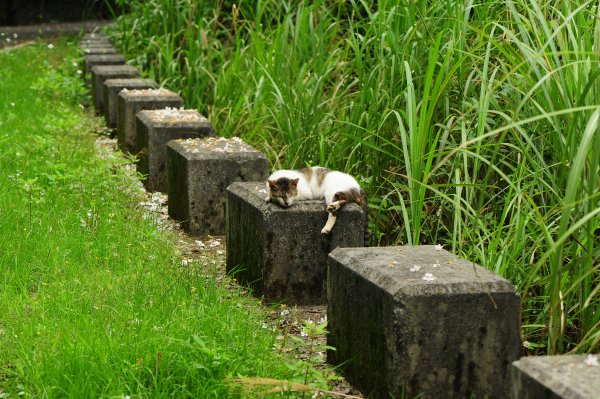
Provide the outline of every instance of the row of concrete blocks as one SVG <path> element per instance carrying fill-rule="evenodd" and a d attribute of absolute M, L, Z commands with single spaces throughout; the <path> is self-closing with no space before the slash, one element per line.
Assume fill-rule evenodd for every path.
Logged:
<path fill-rule="evenodd" d="M 370 397 L 422 395 L 426 397 L 497 397 L 534 398 L 553 397 L 584 398 L 600 391 L 600 374 L 580 357 L 542 357 L 518 359 L 521 349 L 519 330 L 519 299 L 511 282 L 434 246 L 363 248 L 366 216 L 357 205 L 344 208 L 331 235 L 323 236 L 319 233 L 327 217 L 322 201 L 305 201 L 285 210 L 265 202 L 267 165 L 264 155 L 240 141 L 211 137 L 199 140 L 192 137 L 211 135 L 212 128 L 206 119 L 187 111 L 147 111 L 151 109 L 182 106 L 182 101 L 175 93 L 155 91 L 156 83 L 137 78 L 140 74 L 126 66 L 103 66 L 95 63 L 122 62 L 118 54 L 109 55 L 109 47 L 89 42 L 83 46 L 89 51 L 102 51 L 101 55 L 86 55 L 86 70 L 91 72 L 96 109 L 103 110 L 108 125 L 116 127 L 119 144 L 123 150 L 140 154 L 140 172 L 148 175 L 146 186 L 153 191 L 167 191 L 169 195 L 169 215 L 193 234 L 227 234 L 227 271 L 269 301 L 284 301 L 289 304 L 328 304 L 329 344 L 337 350 L 328 352 L 328 362 L 342 366 L 347 378 Z"/>

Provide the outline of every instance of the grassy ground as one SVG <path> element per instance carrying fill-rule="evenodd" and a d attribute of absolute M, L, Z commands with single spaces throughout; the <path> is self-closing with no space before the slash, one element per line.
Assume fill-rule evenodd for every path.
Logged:
<path fill-rule="evenodd" d="M 174 244 L 174 234 L 161 229 L 156 218 L 140 210 L 142 198 L 137 180 L 127 169 L 129 161 L 117 155 L 99 156 L 94 144 L 99 123 L 81 104 L 87 101 L 79 74 L 75 46 L 63 41 L 53 44 L 38 43 L 13 50 L 0 51 L 0 337 L 0 397 L 178 397 L 213 398 L 245 396 L 227 379 L 240 376 L 262 376 L 325 386 L 324 376 L 305 363 L 298 363 L 273 350 L 277 333 L 265 324 L 266 317 L 255 301 L 213 277 L 212 263 L 181 262 Z"/>
<path fill-rule="evenodd" d="M 123 0 L 132 13 L 118 20 L 111 34 L 127 56 L 151 77 L 182 95 L 187 104 L 207 115 L 221 136 L 238 135 L 268 154 L 272 167 L 299 167 L 318 164 L 355 174 L 369 193 L 371 237 L 376 245 L 437 243 L 513 281 L 522 297 L 523 337 L 531 354 L 600 351 L 600 255 L 600 50 L 600 9 L 598 1 L 416 1 L 301 1 L 261 0 L 253 2 L 168 0 Z"/>

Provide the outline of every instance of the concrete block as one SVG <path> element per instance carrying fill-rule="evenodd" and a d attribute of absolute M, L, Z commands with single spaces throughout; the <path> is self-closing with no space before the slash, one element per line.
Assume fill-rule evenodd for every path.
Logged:
<path fill-rule="evenodd" d="M 183 101 L 180 96 L 173 92 L 165 89 L 160 88 L 158 89 L 137 89 L 131 90 L 125 89 L 121 90 L 117 96 L 117 141 L 120 149 L 125 152 L 136 153 L 137 149 L 136 114 L 142 110 L 146 110 L 161 109 L 169 107 L 174 108 L 179 108 L 183 106 Z"/>
<path fill-rule="evenodd" d="M 288 304 L 306 305 L 326 303 L 326 275 L 328 254 L 337 247 L 362 247 L 364 243 L 364 232 L 366 224 L 366 215 L 357 204 L 349 204 L 340 211 L 335 225 L 329 235 L 322 235 L 321 231 L 328 217 L 324 200 L 300 201 L 296 202 L 289 208 L 285 209 L 275 204 L 265 202 L 266 192 L 265 182 L 259 183 L 236 183 L 227 188 L 227 257 L 226 264 L 228 273 L 233 273 L 238 281 L 251 287 L 256 295 L 263 296 L 268 302 L 283 301 Z"/>
<path fill-rule="evenodd" d="M 598 366 L 599 355 L 564 355 L 556 356 L 524 357 L 513 363 L 512 372 L 512 399 L 534 399 L 549 398 L 556 399 L 560 398 L 569 399 L 600 399 L 600 366 Z"/>
<path fill-rule="evenodd" d="M 167 192 L 168 185 L 167 176 L 167 142 L 176 139 L 197 139 L 205 137 L 213 133 L 213 128 L 209 121 L 195 110 L 166 108 L 158 110 L 144 110 L 137 113 L 136 119 L 138 155 L 137 170 L 144 175 L 142 181 L 148 191 L 153 191 Z"/>
<path fill-rule="evenodd" d="M 126 89 L 130 90 L 139 89 L 154 89 L 158 88 L 158 84 L 150 79 L 130 78 L 126 78 L 124 79 L 108 79 L 104 81 L 103 96 L 104 94 L 103 109 L 104 116 L 108 127 L 112 129 L 116 129 L 117 119 L 117 97 L 121 90 Z"/>
<path fill-rule="evenodd" d="M 268 172 L 268 163 L 266 157 L 260 152 L 237 138 L 228 139 L 211 137 L 197 140 L 175 140 L 168 143 L 167 147 L 168 167 L 168 209 L 170 218 L 183 222 L 184 230 L 193 235 L 224 235 L 225 231 L 226 200 L 225 191 L 231 183 L 265 180 Z"/>
<path fill-rule="evenodd" d="M 512 283 L 478 266 L 434 246 L 351 248 L 338 248 L 329 255 L 327 284 L 328 300 L 328 344 L 337 350 L 328 352 L 328 362 L 340 366 L 347 379 L 369 397 L 393 397 L 454 398 L 507 398 L 510 390 L 510 365 L 520 354 L 519 298 Z"/>
<path fill-rule="evenodd" d="M 140 73 L 136 68 L 128 65 L 98 65 L 91 68 L 92 94 L 94 105 L 98 113 L 102 113 L 104 104 L 104 95 L 103 91 L 104 89 L 103 82 L 108 79 L 123 78 L 132 78 L 139 77 Z"/>
<path fill-rule="evenodd" d="M 84 74 L 90 74 L 92 66 L 101 65 L 121 65 L 125 64 L 126 60 L 122 55 L 118 54 L 94 54 L 90 55 L 86 55 L 84 58 Z"/>

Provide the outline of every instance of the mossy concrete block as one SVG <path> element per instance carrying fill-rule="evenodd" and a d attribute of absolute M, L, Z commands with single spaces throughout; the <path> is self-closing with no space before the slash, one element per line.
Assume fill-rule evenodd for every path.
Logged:
<path fill-rule="evenodd" d="M 338 248 L 329 255 L 327 284 L 328 300 L 328 345 L 337 349 L 328 353 L 328 362 L 340 366 L 347 379 L 369 397 L 416 397 L 421 394 L 425 398 L 508 398 L 510 391 L 510 367 L 520 354 L 519 298 L 511 282 L 435 246 L 409 246 L 405 247 Z"/>
<path fill-rule="evenodd" d="M 84 58 L 84 71 L 86 74 L 90 73 L 92 67 L 98 65 L 121 65 L 125 64 L 126 60 L 122 55 L 118 54 L 107 54 L 105 55 L 86 55 Z"/>
<path fill-rule="evenodd" d="M 598 366 L 599 355 L 563 355 L 561 356 L 546 356 L 524 357 L 513 363 L 512 372 L 512 399 L 562 398 L 567 399 L 600 399 L 600 366 Z"/>
<path fill-rule="evenodd" d="M 227 188 L 227 271 L 242 283 L 250 286 L 256 295 L 263 296 L 269 302 L 284 302 L 291 305 L 325 304 L 327 299 L 326 290 L 326 275 L 328 254 L 337 247 L 362 247 L 364 243 L 364 232 L 367 216 L 357 204 L 348 204 L 340 211 L 335 225 L 329 235 L 322 235 L 321 231 L 327 220 L 328 216 L 324 200 L 297 201 L 290 207 L 285 209 L 275 204 L 266 202 L 266 183 L 261 183 L 236 183 Z"/>
<path fill-rule="evenodd" d="M 167 170 L 167 142 L 176 139 L 197 139 L 205 137 L 213 133 L 213 128 L 209 121 L 195 110 L 190 110 L 166 108 L 159 110 L 144 110 L 139 112 L 136 117 L 137 140 L 138 150 L 138 171 L 143 174 L 143 183 L 147 190 L 152 192 L 156 191 L 167 192 L 168 185 Z"/>
<path fill-rule="evenodd" d="M 131 90 L 125 89 L 121 90 L 117 96 L 117 139 L 119 147 L 123 152 L 136 153 L 137 149 L 137 144 L 136 117 L 137 113 L 143 110 L 163 109 L 168 107 L 173 108 L 179 108 L 183 106 L 183 101 L 181 97 L 175 93 L 165 89 L 160 88 L 158 89 L 137 89 Z"/>
<path fill-rule="evenodd" d="M 108 79 L 103 82 L 104 87 L 103 91 L 104 99 L 103 113 L 108 127 L 115 130 L 117 126 L 117 97 L 121 90 L 126 89 L 130 90 L 139 89 L 154 89 L 158 88 L 158 84 L 150 79 L 130 78 L 126 78 L 124 79 Z"/>
<path fill-rule="evenodd" d="M 168 143 L 168 209 L 170 217 L 181 222 L 186 232 L 195 235 L 225 235 L 226 198 L 225 191 L 231 183 L 267 180 L 268 163 L 264 154 L 237 138 L 230 139 L 210 137 L 205 139 L 185 140 L 175 140 Z"/>
<path fill-rule="evenodd" d="M 98 65 L 91 68 L 92 94 L 94 105 L 98 113 L 103 114 L 104 98 L 104 87 L 103 82 L 108 79 L 123 78 L 134 78 L 139 77 L 140 73 L 136 68 L 128 65 Z"/>

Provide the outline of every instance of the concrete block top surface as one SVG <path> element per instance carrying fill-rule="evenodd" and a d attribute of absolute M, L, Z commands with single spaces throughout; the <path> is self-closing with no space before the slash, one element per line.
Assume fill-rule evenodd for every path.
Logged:
<path fill-rule="evenodd" d="M 231 159 L 235 160 L 240 159 L 247 159 L 266 158 L 263 154 L 253 147 L 245 143 L 239 138 L 208 137 L 200 139 L 185 139 L 173 140 L 168 144 L 188 160 L 199 159 Z M 264 183 L 262 183 L 262 189 L 264 189 Z"/>
<path fill-rule="evenodd" d="M 156 110 L 144 110 L 137 114 L 138 118 L 148 125 L 155 127 L 203 127 L 210 128 L 211 125 L 207 118 L 201 115 L 197 110 L 189 109 L 166 107 L 167 108 Z"/>
<path fill-rule="evenodd" d="M 92 68 L 92 72 L 97 75 L 101 75 L 105 76 L 129 74 L 133 76 L 139 76 L 139 71 L 135 67 L 128 65 L 97 65 Z"/>
<path fill-rule="evenodd" d="M 496 293 L 501 292 L 515 292 L 514 285 L 509 281 L 473 263 L 462 259 L 438 246 L 430 245 L 421 246 L 383 247 L 355 248 L 338 248 L 330 253 L 330 257 L 383 289 L 395 298 L 399 296 L 438 295 L 469 293 L 479 293 L 483 290 Z"/>
<path fill-rule="evenodd" d="M 107 46 L 105 47 L 91 47 L 85 48 L 83 52 L 87 55 L 90 54 L 118 54 L 117 50 L 111 46 Z"/>
<path fill-rule="evenodd" d="M 89 32 L 91 33 L 87 33 L 82 36 L 82 41 L 87 41 L 96 39 L 103 40 L 108 39 L 107 35 L 101 32 Z"/>
<path fill-rule="evenodd" d="M 129 102 L 134 101 L 147 101 L 171 99 L 180 99 L 179 95 L 169 90 L 162 88 L 156 89 L 123 89 L 118 95 Z"/>
<path fill-rule="evenodd" d="M 108 87 L 145 87 L 143 88 L 152 87 L 158 87 L 157 83 L 150 79 L 132 78 L 114 78 L 112 79 L 108 79 L 103 83 Z"/>
<path fill-rule="evenodd" d="M 541 385 L 557 396 L 551 396 L 553 397 L 587 399 L 596 399 L 600 398 L 600 366 L 598 363 L 600 355 L 563 355 L 559 356 L 544 356 L 524 357 L 517 361 L 513 362 L 513 366 L 520 370 L 523 373 L 534 379 Z M 521 397 L 529 397 L 525 392 Z"/>
<path fill-rule="evenodd" d="M 96 62 L 100 61 L 100 62 L 104 61 L 108 62 L 109 61 L 120 62 L 124 63 L 126 61 L 124 57 L 122 55 L 118 54 L 90 54 L 85 56 L 86 63 L 87 62 Z"/>

